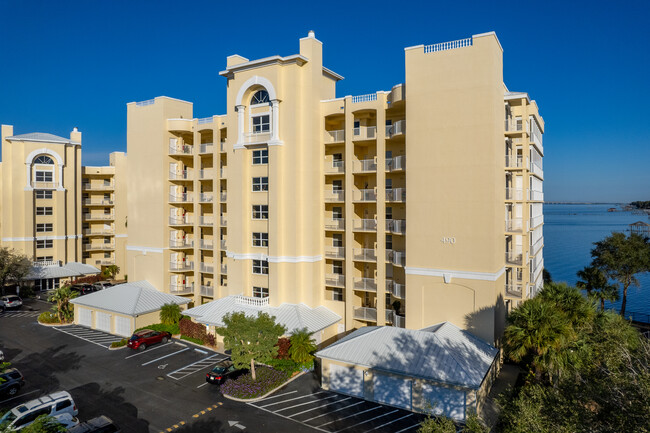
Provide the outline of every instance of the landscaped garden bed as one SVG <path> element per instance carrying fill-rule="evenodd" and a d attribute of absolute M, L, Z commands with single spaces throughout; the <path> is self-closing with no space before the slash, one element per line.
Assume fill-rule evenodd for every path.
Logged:
<path fill-rule="evenodd" d="M 228 379 L 221 387 L 221 392 L 225 395 L 240 399 L 253 399 L 263 396 L 278 387 L 282 385 L 290 378 L 291 374 L 285 371 L 276 370 L 270 367 L 264 366 L 256 366 L 256 380 L 253 380 L 251 372 L 241 376 L 235 380 Z"/>

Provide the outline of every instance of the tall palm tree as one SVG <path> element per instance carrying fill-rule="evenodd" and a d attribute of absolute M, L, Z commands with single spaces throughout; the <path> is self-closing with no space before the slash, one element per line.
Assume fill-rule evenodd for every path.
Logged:
<path fill-rule="evenodd" d="M 316 346 L 313 341 L 311 335 L 306 328 L 294 333 L 290 339 L 291 344 L 288 351 L 292 360 L 300 364 L 305 364 L 313 360 L 313 354 L 316 350 Z"/>
<path fill-rule="evenodd" d="M 69 286 L 61 286 L 53 291 L 48 300 L 57 304 L 55 308 L 59 321 L 62 323 L 69 321 L 73 318 L 74 312 L 72 305 L 70 304 L 70 300 L 76 297 L 77 293 L 73 292 Z"/>
<path fill-rule="evenodd" d="M 613 302 L 619 299 L 618 289 L 615 285 L 609 284 L 607 277 L 603 271 L 595 266 L 589 266 L 580 271 L 577 272 L 577 275 L 580 279 L 576 284 L 578 288 L 586 291 L 589 298 L 600 301 L 601 311 L 604 311 L 604 302 L 607 301 Z"/>

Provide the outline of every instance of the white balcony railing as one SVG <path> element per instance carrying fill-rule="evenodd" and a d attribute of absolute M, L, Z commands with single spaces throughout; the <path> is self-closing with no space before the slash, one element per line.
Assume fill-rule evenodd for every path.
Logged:
<path fill-rule="evenodd" d="M 544 221 L 544 217 L 543 215 L 539 215 L 530 218 L 530 230 L 531 230 L 537 227 L 543 223 Z"/>
<path fill-rule="evenodd" d="M 353 283 L 354 290 L 370 292 L 377 292 L 377 284 L 373 278 L 369 278 L 355 277 Z"/>
<path fill-rule="evenodd" d="M 387 219 L 386 222 L 386 231 L 396 234 L 404 235 L 406 232 L 406 220 L 399 220 Z"/>
<path fill-rule="evenodd" d="M 386 170 L 389 171 L 394 171 L 403 170 L 407 167 L 405 167 L 406 163 L 406 156 L 404 155 L 400 155 L 402 156 L 398 156 L 391 158 L 387 158 L 386 161 Z"/>
<path fill-rule="evenodd" d="M 194 289 L 193 283 L 185 284 L 175 284 L 171 283 L 169 287 L 170 293 L 175 294 L 186 294 L 193 293 Z"/>
<path fill-rule="evenodd" d="M 507 186 L 506 191 L 506 200 L 523 200 L 523 189 L 521 188 L 508 188 Z"/>
<path fill-rule="evenodd" d="M 222 202 L 226 202 L 227 200 L 227 192 L 221 192 L 220 195 L 220 201 Z"/>
<path fill-rule="evenodd" d="M 83 219 L 88 221 L 95 220 L 113 220 L 114 218 L 114 214 L 112 213 L 107 214 L 105 213 L 102 214 L 98 213 L 83 213 Z"/>
<path fill-rule="evenodd" d="M 325 229 L 328 230 L 345 230 L 345 219 L 343 218 L 331 218 L 327 219 L 326 217 L 325 222 Z"/>
<path fill-rule="evenodd" d="M 522 296 L 522 292 L 523 284 L 507 283 L 505 285 L 505 292 L 507 297 L 521 299 Z"/>
<path fill-rule="evenodd" d="M 200 193 L 200 202 L 205 203 L 209 203 L 213 202 L 214 197 L 213 193 L 209 192 L 205 192 L 207 193 Z"/>
<path fill-rule="evenodd" d="M 223 226 L 227 226 L 227 216 L 223 215 L 221 215 L 220 218 L 220 225 Z"/>
<path fill-rule="evenodd" d="M 82 245 L 84 251 L 93 251 L 93 250 L 97 251 L 104 250 L 102 251 L 114 250 L 115 248 L 115 244 L 113 243 L 107 243 L 109 244 L 101 243 L 90 243 L 86 244 Z"/>
<path fill-rule="evenodd" d="M 224 275 L 228 274 L 227 273 L 227 264 L 222 264 L 220 267 L 220 273 Z"/>
<path fill-rule="evenodd" d="M 240 295 L 235 295 L 235 302 L 240 305 L 248 306 L 253 307 L 267 307 L 269 304 L 269 298 L 267 297 L 262 298 L 258 297 L 252 297 Z"/>
<path fill-rule="evenodd" d="M 344 201 L 345 193 L 344 195 L 344 190 L 325 190 L 324 194 L 324 198 L 326 202 L 340 202 Z"/>
<path fill-rule="evenodd" d="M 33 181 L 31 183 L 32 188 L 37 189 L 55 189 L 58 187 L 58 183 L 54 182 Z M 84 184 L 84 186 L 86 185 L 88 184 Z M 86 188 L 84 189 L 88 189 L 90 188 Z"/>
<path fill-rule="evenodd" d="M 534 174 L 540 177 L 543 177 L 543 171 L 542 167 L 537 164 L 533 162 L 531 162 L 530 165 L 530 171 Z"/>
<path fill-rule="evenodd" d="M 391 138 L 405 133 L 406 125 L 406 120 L 400 120 L 395 122 L 391 125 L 386 125 L 386 136 L 387 138 Z"/>
<path fill-rule="evenodd" d="M 244 134 L 244 138 L 246 143 L 256 143 L 267 142 L 271 140 L 272 134 L 270 131 L 266 131 L 262 132 L 256 132 Z"/>
<path fill-rule="evenodd" d="M 191 155 L 193 151 L 193 147 L 194 146 L 185 144 L 181 145 L 175 144 L 177 145 L 170 145 L 169 150 L 169 154 L 172 155 Z"/>
<path fill-rule="evenodd" d="M 325 131 L 325 142 L 328 143 L 333 143 L 344 142 L 345 140 L 345 131 L 343 130 L 332 130 L 330 131 Z"/>
<path fill-rule="evenodd" d="M 201 118 L 197 119 L 197 122 L 199 125 L 204 124 L 208 124 L 213 122 L 213 117 L 207 117 L 205 118 Z"/>
<path fill-rule="evenodd" d="M 368 160 L 363 160 L 355 161 L 353 165 L 354 169 L 354 172 L 373 172 L 377 170 L 377 165 L 375 159 L 366 159 Z"/>
<path fill-rule="evenodd" d="M 529 255 L 531 256 L 535 256 L 539 252 L 542 247 L 544 243 L 544 238 L 540 237 L 537 241 L 536 240 L 530 248 Z"/>
<path fill-rule="evenodd" d="M 214 271 L 214 265 L 211 263 L 207 263 L 201 262 L 200 267 L 200 272 L 207 273 L 213 273 Z"/>
<path fill-rule="evenodd" d="M 327 246 L 325 249 L 325 257 L 331 259 L 344 259 L 345 257 L 345 247 Z"/>
<path fill-rule="evenodd" d="M 523 156 L 521 155 L 506 155 L 506 162 L 505 164 L 507 168 L 523 168 Z"/>
<path fill-rule="evenodd" d="M 174 239 L 170 239 L 169 244 L 170 248 L 193 248 L 194 244 L 194 243 L 193 239 L 189 238 L 184 238 L 186 239 L 181 238 L 179 239 L 177 238 L 172 238 Z"/>
<path fill-rule="evenodd" d="M 397 314 L 395 314 L 393 318 L 393 325 L 396 326 L 394 327 L 405 328 L 406 323 L 405 318 L 404 316 Z"/>
<path fill-rule="evenodd" d="M 214 146 L 213 143 L 201 143 L 199 147 L 199 152 L 202 153 L 212 153 L 213 151 Z"/>
<path fill-rule="evenodd" d="M 521 218 L 507 218 L 505 222 L 505 231 L 510 232 L 521 232 L 523 229 L 523 219 Z"/>
<path fill-rule="evenodd" d="M 169 224 L 172 225 L 191 225 L 193 224 L 193 220 L 191 216 L 189 215 L 181 216 L 177 216 L 171 215 L 169 218 Z"/>
<path fill-rule="evenodd" d="M 212 249 L 213 247 L 213 241 L 211 240 L 205 239 L 201 239 L 200 242 L 200 248 L 203 249 Z"/>
<path fill-rule="evenodd" d="M 353 257 L 355 261 L 377 261 L 376 251 L 374 249 L 362 248 L 354 248 L 353 251 Z"/>
<path fill-rule="evenodd" d="M 108 266 L 111 265 L 115 264 L 115 259 L 113 258 L 104 258 L 106 259 L 95 260 L 95 264 L 98 265 Z"/>
<path fill-rule="evenodd" d="M 113 182 L 107 183 L 98 184 L 96 183 L 95 183 L 86 182 L 82 183 L 82 190 L 97 191 L 102 191 L 113 190 L 114 186 Z"/>
<path fill-rule="evenodd" d="M 391 202 L 405 202 L 406 198 L 406 189 L 404 188 L 396 188 L 392 189 L 386 189 L 386 201 Z"/>
<path fill-rule="evenodd" d="M 213 170 L 215 169 L 202 169 L 200 170 L 199 171 L 199 178 L 202 179 L 210 179 L 214 178 L 215 171 Z"/>
<path fill-rule="evenodd" d="M 521 252 L 507 252 L 506 251 L 505 256 L 506 263 L 514 265 L 522 265 L 523 263 L 523 257 Z"/>
<path fill-rule="evenodd" d="M 210 297 L 214 297 L 214 287 L 210 286 L 201 285 L 201 295 L 204 296 Z"/>
<path fill-rule="evenodd" d="M 362 126 L 353 128 L 353 140 L 372 140 L 376 139 L 376 126 Z"/>
<path fill-rule="evenodd" d="M 325 173 L 328 174 L 341 174 L 345 172 L 345 162 L 340 160 L 336 160 L 334 161 L 326 161 L 325 166 Z"/>
<path fill-rule="evenodd" d="M 85 199 L 83 200 L 83 204 L 87 206 L 109 206 L 114 204 L 112 200 L 108 199 L 96 199 L 88 198 L 90 199 Z"/>
<path fill-rule="evenodd" d="M 227 240 L 225 239 L 221 239 L 220 242 L 220 246 L 222 250 L 226 250 L 227 248 Z"/>
<path fill-rule="evenodd" d="M 543 201 L 544 199 L 544 193 L 541 191 L 529 190 L 529 200 L 534 201 Z"/>
<path fill-rule="evenodd" d="M 377 199 L 376 189 L 360 189 L 354 191 L 354 201 L 363 202 L 375 202 Z"/>
<path fill-rule="evenodd" d="M 185 169 L 187 170 L 174 171 L 170 171 L 169 174 L 169 179 L 172 180 L 192 180 L 193 176 L 193 170 L 189 170 Z"/>
<path fill-rule="evenodd" d="M 538 125 L 533 116 L 529 117 L 531 136 L 531 141 L 540 151 L 543 155 L 543 143 L 542 139 L 543 135 Z"/>
<path fill-rule="evenodd" d="M 115 233 L 114 229 L 112 228 L 97 228 L 93 229 L 85 229 L 83 230 L 83 234 L 89 236 L 97 236 L 114 235 Z"/>
<path fill-rule="evenodd" d="M 353 230 L 358 231 L 377 231 L 377 221 L 374 219 L 353 219 L 352 222 L 353 226 Z"/>
<path fill-rule="evenodd" d="M 169 197 L 169 201 L 173 203 L 190 203 L 193 201 L 193 197 L 192 193 L 181 193 L 179 194 L 170 194 Z"/>
<path fill-rule="evenodd" d="M 519 118 L 520 119 L 506 119 L 505 122 L 505 131 L 508 132 L 522 132 L 526 130 L 525 125 L 525 121 L 524 123 L 523 119 Z"/>
<path fill-rule="evenodd" d="M 325 285 L 329 286 L 338 287 L 345 287 L 345 277 L 344 275 L 336 274 L 326 274 L 325 277 Z"/>
<path fill-rule="evenodd" d="M 395 298 L 405 299 L 406 294 L 405 293 L 405 285 L 403 284 L 397 283 L 392 280 L 386 280 L 386 291 L 387 291 L 392 294 Z"/>
<path fill-rule="evenodd" d="M 376 308 L 364 307 L 357 307 L 353 309 L 353 318 L 359 320 L 377 322 L 377 312 Z"/>
<path fill-rule="evenodd" d="M 175 271 L 190 271 L 194 269 L 194 262 L 192 261 L 186 261 L 182 262 L 170 262 L 170 270 Z"/>
<path fill-rule="evenodd" d="M 392 254 L 391 261 L 394 265 L 404 267 L 406 264 L 406 257 L 405 252 L 401 251 L 392 251 Z"/>

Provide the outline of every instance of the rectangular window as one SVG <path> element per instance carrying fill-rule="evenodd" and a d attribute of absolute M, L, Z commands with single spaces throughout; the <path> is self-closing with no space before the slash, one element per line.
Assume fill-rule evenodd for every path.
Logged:
<path fill-rule="evenodd" d="M 252 208 L 252 218 L 255 219 L 268 219 L 268 205 L 253 205 Z"/>
<path fill-rule="evenodd" d="M 256 134 L 259 133 L 270 132 L 270 115 L 262 115 L 260 116 L 256 116 L 252 118 L 253 124 L 253 130 L 252 132 Z"/>
<path fill-rule="evenodd" d="M 36 199 L 52 199 L 53 197 L 53 191 L 49 190 L 36 190 Z"/>
<path fill-rule="evenodd" d="M 387 250 L 391 250 L 393 249 L 392 236 L 393 235 L 386 235 L 386 243 L 385 241 L 386 248 Z"/>
<path fill-rule="evenodd" d="M 40 232 L 38 233 L 45 232 L 52 232 L 53 230 L 53 224 L 51 223 L 46 223 L 42 224 L 36 224 L 36 232 Z"/>
<path fill-rule="evenodd" d="M 392 188 L 392 179 L 387 178 L 386 180 L 385 178 L 385 189 L 387 190 L 391 190 Z"/>
<path fill-rule="evenodd" d="M 268 261 L 264 260 L 253 260 L 252 266 L 252 270 L 253 274 L 266 275 L 268 275 Z"/>
<path fill-rule="evenodd" d="M 332 241 L 333 247 L 343 247 L 343 235 L 341 234 L 333 234 Z"/>
<path fill-rule="evenodd" d="M 258 247 L 268 247 L 268 233 L 254 232 L 252 235 L 253 242 L 253 246 Z"/>
<path fill-rule="evenodd" d="M 343 289 L 339 288 L 336 288 L 332 289 L 332 300 L 335 301 L 344 301 L 343 293 Z"/>
<path fill-rule="evenodd" d="M 253 296 L 256 297 L 261 298 L 265 298 L 269 296 L 269 289 L 267 288 L 254 286 L 253 289 Z"/>
<path fill-rule="evenodd" d="M 53 173 L 52 171 L 48 171 L 36 170 L 35 175 L 35 180 L 38 182 L 52 182 L 53 180 Z"/>
<path fill-rule="evenodd" d="M 53 215 L 53 208 L 51 207 L 37 207 L 36 210 L 36 215 Z"/>
<path fill-rule="evenodd" d="M 90 253 L 88 252 L 83 252 L 83 259 L 89 259 L 90 257 Z"/>
<path fill-rule="evenodd" d="M 343 275 L 343 262 L 341 261 L 334 261 L 332 264 L 332 269 L 334 274 L 341 275 Z"/>
<path fill-rule="evenodd" d="M 392 220 L 393 218 L 393 211 L 392 207 L 388 206 L 387 205 L 385 213 L 387 215 L 385 216 L 387 220 Z"/>
<path fill-rule="evenodd" d="M 342 207 L 333 207 L 332 210 L 333 218 L 336 219 L 341 219 L 343 218 L 343 214 Z"/>
<path fill-rule="evenodd" d="M 36 262 L 42 262 L 53 261 L 53 256 L 40 256 L 36 257 Z"/>
<path fill-rule="evenodd" d="M 109 252 L 104 252 L 104 258 L 109 259 L 111 258 L 111 253 Z"/>
<path fill-rule="evenodd" d="M 389 292 L 388 291 L 385 295 L 385 306 L 388 311 L 391 307 L 391 293 Z"/>
<path fill-rule="evenodd" d="M 335 191 L 342 191 L 343 189 L 343 181 L 341 180 L 333 180 L 332 185 L 332 190 Z"/>
<path fill-rule="evenodd" d="M 37 249 L 41 249 L 52 248 L 53 246 L 53 240 L 37 240 L 36 243 L 36 247 Z"/>
<path fill-rule="evenodd" d="M 252 191 L 255 192 L 264 191 L 268 191 L 268 177 L 253 177 L 252 180 Z"/>
<path fill-rule="evenodd" d="M 261 150 L 257 150 L 253 151 L 253 165 L 259 165 L 268 164 L 268 149 L 263 149 Z"/>

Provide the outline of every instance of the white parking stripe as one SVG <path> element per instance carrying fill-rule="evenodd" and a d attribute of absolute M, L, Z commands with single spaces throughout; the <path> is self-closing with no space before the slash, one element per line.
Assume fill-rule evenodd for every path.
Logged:
<path fill-rule="evenodd" d="M 361 412 L 355 413 L 351 415 L 341 418 L 328 422 L 319 426 L 320 427 L 322 427 L 326 425 L 331 424 L 335 422 L 340 421 L 356 416 L 381 408 L 381 406 L 376 406 L 374 407 Z"/>
<path fill-rule="evenodd" d="M 81 339 L 88 342 L 99 346 L 105 349 L 107 349 L 107 346 L 93 341 L 82 337 L 77 336 L 73 334 L 67 332 L 62 329 L 55 327 L 52 328 L 58 331 L 74 337 L 77 338 Z"/>
<path fill-rule="evenodd" d="M 327 400 L 333 398 L 338 397 L 335 395 L 333 396 L 327 397 L 323 399 L 320 399 L 304 403 L 302 403 L 292 406 L 280 409 L 276 411 L 276 413 L 282 411 L 286 410 L 305 405 L 316 403 Z"/>
<path fill-rule="evenodd" d="M 163 356 L 147 362 L 140 365 L 144 366 L 147 365 L 148 365 L 162 359 L 172 356 L 185 351 L 189 350 L 189 348 L 185 348 L 180 350 Z"/>
<path fill-rule="evenodd" d="M 365 401 L 359 401 L 359 402 L 349 405 L 346 406 L 342 408 L 322 414 L 304 421 L 306 423 L 313 420 L 329 414 L 333 413 L 346 409 L 350 407 L 356 406 L 360 404 L 365 403 Z"/>
<path fill-rule="evenodd" d="M 328 403 L 324 405 L 318 406 L 314 408 L 311 408 L 295 414 L 291 415 L 289 415 L 290 418 L 293 417 L 300 415 L 307 412 L 311 411 L 328 406 L 345 401 L 350 399 L 352 397 L 348 397 L 341 400 L 338 400 L 334 402 Z"/>
<path fill-rule="evenodd" d="M 404 429 L 400 430 L 394 433 L 400 433 L 420 426 L 420 424 L 416 424 L 414 425 L 413 425 Z"/>
<path fill-rule="evenodd" d="M 207 382 L 203 383 L 203 384 L 196 387 L 196 388 L 200 388 L 208 384 L 208 382 Z"/>
<path fill-rule="evenodd" d="M 274 405 L 279 404 L 290 401 L 305 398 L 311 396 L 320 394 L 325 392 L 326 391 L 321 391 L 319 392 L 307 395 L 285 400 L 278 402 L 271 403 L 267 405 L 257 406 L 258 407 L 266 407 Z"/>
<path fill-rule="evenodd" d="M 413 413 L 411 413 L 407 415 L 396 419 L 381 425 L 365 432 L 363 433 L 368 433 L 370 432 L 378 429 L 391 424 L 398 421 L 409 417 L 413 415 Z"/>
<path fill-rule="evenodd" d="M 216 354 L 209 357 L 195 362 L 180 368 L 166 375 L 176 380 L 181 379 L 197 371 L 199 371 L 206 367 L 201 364 L 209 363 L 206 365 L 210 365 L 215 361 L 208 361 L 218 356 L 220 354 Z M 182 376 L 177 378 L 171 376 L 181 371 L 197 365 L 201 365 L 200 367 Z"/>
<path fill-rule="evenodd" d="M 147 353 L 149 353 L 155 350 L 160 348 L 165 347 L 169 344 L 171 344 L 171 342 L 167 342 L 169 343 L 161 344 L 159 346 L 152 348 L 151 348 L 145 352 L 146 351 L 142 351 L 132 355 L 125 357 L 125 359 L 127 359 L 140 355 Z"/>
<path fill-rule="evenodd" d="M 287 392 L 282 394 L 275 395 L 275 396 L 268 397 L 262 400 L 259 402 L 269 400 L 275 398 L 282 396 L 283 396 L 291 394 L 298 392 L 294 390 L 294 391 Z"/>
<path fill-rule="evenodd" d="M 378 416 L 358 423 L 351 426 L 346 427 L 334 433 L 338 433 L 351 428 L 364 424 L 369 422 L 383 417 L 394 413 L 400 411 L 397 409 L 387 413 Z"/>
<path fill-rule="evenodd" d="M 294 420 L 286 416 L 261 407 L 255 406 L 253 404 L 249 404 L 252 406 L 256 407 L 256 408 L 278 416 L 298 423 L 317 430 L 321 431 L 325 433 L 330 433 L 329 431 L 321 429 L 318 427 L 316 427 L 306 424 L 303 422 L 296 420 Z"/>

